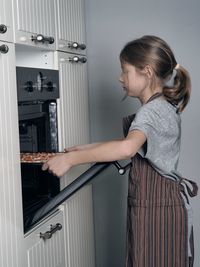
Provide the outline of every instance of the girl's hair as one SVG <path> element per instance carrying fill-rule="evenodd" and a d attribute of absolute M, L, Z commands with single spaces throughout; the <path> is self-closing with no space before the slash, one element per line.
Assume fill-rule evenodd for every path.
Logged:
<path fill-rule="evenodd" d="M 147 35 L 140 38 L 127 43 L 120 53 L 120 59 L 122 63 L 128 63 L 135 66 L 137 69 L 142 70 L 148 65 L 152 67 L 155 76 L 159 79 L 163 86 L 163 93 L 166 99 L 172 103 L 172 104 L 177 106 L 177 111 L 182 112 L 188 102 L 190 97 L 191 87 L 190 77 L 188 72 L 181 66 L 177 63 L 174 55 L 171 49 L 167 43 L 159 37 Z"/>

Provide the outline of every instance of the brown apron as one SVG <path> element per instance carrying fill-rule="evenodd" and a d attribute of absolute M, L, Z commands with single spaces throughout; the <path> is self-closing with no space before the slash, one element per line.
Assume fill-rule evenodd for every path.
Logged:
<path fill-rule="evenodd" d="M 155 169 L 153 169 L 147 160 L 136 154 L 132 159 L 132 166 L 129 175 L 128 201 L 127 216 L 127 240 L 126 263 L 126 267 L 193 267 L 193 234 L 191 233 L 190 237 L 192 257 L 188 258 L 188 215 L 182 195 L 183 192 L 187 197 L 186 189 L 191 191 L 189 193 L 191 197 L 197 194 L 197 185 L 193 182 L 186 179 L 182 179 L 178 182 L 161 176 Z M 134 116 L 132 115 L 123 120 L 125 137 L 126 136 Z M 193 191 L 183 185 L 186 181 L 192 184 Z"/>

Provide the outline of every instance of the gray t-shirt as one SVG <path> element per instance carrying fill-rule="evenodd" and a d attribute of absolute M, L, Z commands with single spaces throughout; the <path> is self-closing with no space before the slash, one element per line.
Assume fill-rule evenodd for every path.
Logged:
<path fill-rule="evenodd" d="M 136 129 L 141 131 L 147 136 L 147 141 L 139 151 L 140 155 L 148 160 L 153 167 L 162 175 L 169 178 L 174 179 L 179 179 L 180 175 L 177 171 L 177 167 L 179 159 L 180 152 L 181 132 L 181 121 L 180 114 L 176 113 L 176 107 L 175 107 L 163 98 L 157 98 L 140 107 L 130 127 L 129 132 Z"/>

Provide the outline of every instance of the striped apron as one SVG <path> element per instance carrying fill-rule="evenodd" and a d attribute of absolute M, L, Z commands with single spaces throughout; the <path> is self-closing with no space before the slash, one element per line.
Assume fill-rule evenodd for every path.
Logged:
<path fill-rule="evenodd" d="M 187 199 L 188 192 L 190 196 L 196 195 L 198 189 L 195 183 L 186 179 L 182 179 L 178 182 L 161 176 L 148 162 L 137 153 L 132 159 L 132 166 L 129 175 L 128 201 L 127 216 L 127 240 L 126 263 L 126 267 L 192 267 L 194 255 L 193 236 L 192 230 L 189 234 L 190 238 L 191 257 L 188 257 L 188 214 L 183 197 L 183 193 Z M 125 137 L 135 115 L 131 115 L 123 120 Z M 191 183 L 192 190 L 188 187 L 187 183 Z"/>

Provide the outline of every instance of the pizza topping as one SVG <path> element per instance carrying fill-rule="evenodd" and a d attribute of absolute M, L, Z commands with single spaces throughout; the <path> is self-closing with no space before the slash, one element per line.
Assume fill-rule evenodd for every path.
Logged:
<path fill-rule="evenodd" d="M 47 161 L 54 156 L 58 154 L 56 153 L 40 152 L 36 152 L 38 153 L 22 153 L 20 154 L 21 162 L 22 163 L 43 163 Z"/>

